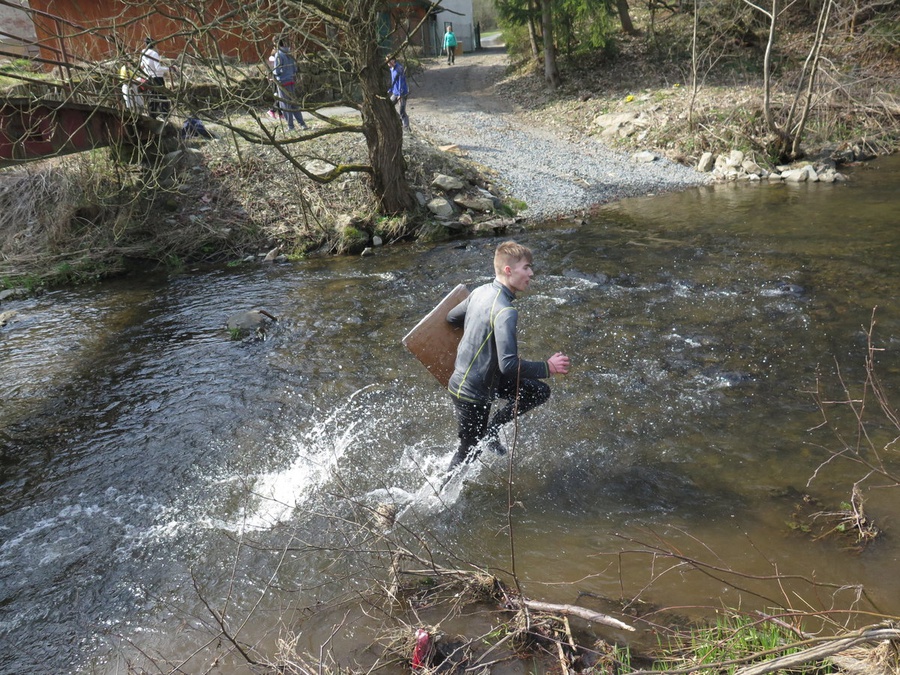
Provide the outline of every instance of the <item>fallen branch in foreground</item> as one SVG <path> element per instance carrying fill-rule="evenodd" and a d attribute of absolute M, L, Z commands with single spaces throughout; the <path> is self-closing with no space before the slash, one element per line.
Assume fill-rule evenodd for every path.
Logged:
<path fill-rule="evenodd" d="M 635 628 L 616 619 L 605 614 L 600 613 L 578 606 L 567 604 L 558 604 L 548 603 L 524 599 L 515 599 L 514 601 L 530 609 L 551 614 L 557 614 L 565 616 L 576 616 L 585 620 L 628 631 L 635 631 Z"/>
<path fill-rule="evenodd" d="M 568 604 L 555 604 L 536 601 L 514 595 L 503 588 L 499 580 L 489 574 L 442 568 L 433 565 L 429 568 L 422 570 L 402 569 L 402 574 L 414 576 L 438 575 L 455 579 L 460 581 L 469 582 L 480 577 L 479 583 L 485 586 L 490 586 L 501 589 L 506 602 L 512 607 L 525 608 L 552 615 L 573 616 L 592 622 L 627 631 L 634 632 L 635 628 L 610 616 L 579 606 Z M 394 567 L 395 580 L 392 586 L 392 597 L 395 597 L 400 585 L 397 575 L 399 570 L 399 559 L 405 557 L 423 561 L 407 552 L 395 556 Z"/>

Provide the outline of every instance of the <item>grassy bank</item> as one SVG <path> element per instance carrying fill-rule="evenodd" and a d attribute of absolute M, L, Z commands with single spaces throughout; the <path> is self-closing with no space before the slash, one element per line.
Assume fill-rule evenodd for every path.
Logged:
<path fill-rule="evenodd" d="M 366 163 L 366 148 L 361 134 L 341 134 L 299 143 L 297 136 L 288 136 L 277 121 L 246 114 L 229 118 L 228 123 L 258 131 L 261 125 L 274 132 L 278 145 L 251 144 L 222 126 L 208 125 L 217 139 L 189 141 L 179 155 L 151 163 L 122 161 L 118 153 L 105 148 L 0 171 L 0 286 L 29 288 L 86 282 L 126 272 L 137 264 L 161 264 L 174 269 L 186 264 L 244 264 L 275 249 L 287 257 L 355 252 L 378 236 L 384 243 L 411 238 L 442 238 L 448 235 L 425 209 L 392 218 L 378 216 L 365 174 L 352 173 L 329 185 L 313 182 L 294 169 L 283 153 L 289 153 L 314 172 L 334 161 Z M 481 182 L 477 171 L 455 155 L 441 151 L 415 133 L 403 144 L 412 188 L 423 197 L 434 192 L 430 184 L 436 172 L 452 175 L 475 185 Z"/>
<path fill-rule="evenodd" d="M 783 161 L 773 149 L 773 134 L 766 124 L 764 64 L 768 25 L 736 9 L 734 14 L 722 13 L 731 6 L 721 4 L 720 14 L 700 20 L 694 50 L 692 12 L 657 8 L 653 14 L 643 5 L 630 7 L 637 35 L 615 34 L 604 49 L 559 55 L 562 85 L 554 90 L 545 85 L 542 63 L 534 62 L 523 47 L 513 53 L 517 71 L 501 85 L 504 94 L 529 110 L 535 123 L 549 124 L 563 134 L 595 136 L 610 145 L 629 150 L 655 149 L 670 159 L 694 166 L 703 152 L 724 153 L 739 149 L 762 166 L 773 166 Z M 844 13 L 834 17 L 823 41 L 807 119 L 803 128 L 799 158 L 863 159 L 900 150 L 900 53 L 896 40 L 900 11 L 888 8 L 860 26 Z M 815 27 L 804 14 L 787 11 L 771 52 L 770 109 L 776 125 L 803 107 L 808 81 L 805 77 Z M 611 129 L 603 125 L 613 115 L 632 119 Z"/>

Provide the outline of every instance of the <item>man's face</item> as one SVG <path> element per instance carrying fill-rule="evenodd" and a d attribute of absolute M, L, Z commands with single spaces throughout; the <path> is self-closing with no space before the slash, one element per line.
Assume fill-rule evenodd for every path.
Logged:
<path fill-rule="evenodd" d="M 527 289 L 534 272 L 532 268 L 532 263 L 523 259 L 511 265 L 507 265 L 504 269 L 504 273 L 506 278 L 506 285 L 514 292 L 523 292 Z"/>

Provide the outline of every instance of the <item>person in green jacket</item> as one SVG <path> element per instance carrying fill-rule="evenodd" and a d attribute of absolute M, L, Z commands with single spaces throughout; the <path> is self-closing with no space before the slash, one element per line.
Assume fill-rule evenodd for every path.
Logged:
<path fill-rule="evenodd" d="M 455 63 L 455 49 L 457 45 L 457 40 L 451 26 L 447 25 L 443 43 L 443 48 L 447 53 L 447 64 L 450 65 Z"/>

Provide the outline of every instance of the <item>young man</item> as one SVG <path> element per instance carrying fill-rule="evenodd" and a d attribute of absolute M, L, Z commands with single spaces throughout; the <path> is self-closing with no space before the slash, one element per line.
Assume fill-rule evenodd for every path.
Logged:
<path fill-rule="evenodd" d="M 477 288 L 448 314 L 447 321 L 455 326 L 462 326 L 464 330 L 457 352 L 454 371 L 447 385 L 456 409 L 459 445 L 450 465 L 450 470 L 465 460 L 473 460 L 481 451 L 472 451 L 484 438 L 488 447 L 499 454 L 507 452 L 499 440 L 499 427 L 547 401 L 550 395 L 550 387 L 540 380 L 555 374 L 567 374 L 571 360 L 559 351 L 545 361 L 527 361 L 519 357 L 517 347 L 517 311 L 512 305 L 517 293 L 526 291 L 533 275 L 531 250 L 513 241 L 505 241 L 496 248 L 494 259 L 495 280 Z M 490 416 L 492 401 L 497 398 L 507 399 L 507 404 Z"/>
<path fill-rule="evenodd" d="M 296 103 L 296 83 L 299 74 L 296 61 L 290 53 L 287 44 L 283 41 L 279 41 L 273 64 L 273 77 L 277 86 L 277 98 L 279 106 L 287 123 L 288 130 L 292 132 L 295 128 L 295 120 L 304 131 L 309 128 L 304 121 L 303 116 Z"/>
<path fill-rule="evenodd" d="M 447 53 L 447 64 L 450 65 L 455 63 L 455 51 L 457 44 L 457 40 L 451 26 L 447 24 L 442 46 Z"/>
<path fill-rule="evenodd" d="M 409 120 L 406 110 L 406 106 L 409 90 L 403 65 L 396 61 L 396 58 L 391 57 L 388 62 L 391 74 L 391 87 L 388 92 L 392 101 L 395 105 L 399 102 L 399 113 L 403 128 L 408 130 L 409 126 Z"/>

